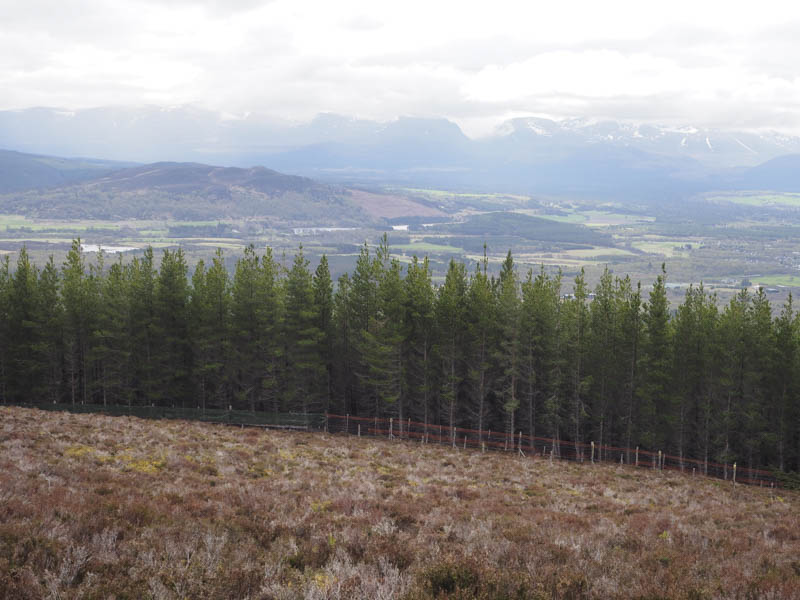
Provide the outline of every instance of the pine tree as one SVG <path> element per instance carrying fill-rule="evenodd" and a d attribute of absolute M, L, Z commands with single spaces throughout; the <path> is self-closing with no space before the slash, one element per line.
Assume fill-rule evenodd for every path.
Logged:
<path fill-rule="evenodd" d="M 547 400 L 557 393 L 556 371 L 558 359 L 557 355 L 558 325 L 560 302 L 560 277 L 551 277 L 546 274 L 543 265 L 536 277 L 529 271 L 526 281 L 522 285 L 521 327 L 522 333 L 522 378 L 524 395 L 527 405 L 527 424 L 529 436 L 537 436 L 543 423 L 547 424 L 546 406 Z"/>
<path fill-rule="evenodd" d="M 408 269 L 404 284 L 404 295 L 405 303 L 403 316 L 405 348 L 406 382 L 405 387 L 408 399 L 408 414 L 416 420 L 420 420 L 427 425 L 431 421 L 432 369 L 432 355 L 435 297 L 431 279 L 431 270 L 427 257 L 420 262 L 415 255 Z"/>
<path fill-rule="evenodd" d="M 740 293 L 733 297 L 722 312 L 719 325 L 720 333 L 720 405 L 715 412 L 718 417 L 714 428 L 716 432 L 715 444 L 718 449 L 716 459 L 726 465 L 725 477 L 727 478 L 727 465 L 742 458 L 736 450 L 741 447 L 740 429 L 743 419 L 743 411 L 746 383 L 746 363 L 748 355 L 749 334 L 748 329 L 748 306 L 750 302 L 749 294 L 743 289 Z"/>
<path fill-rule="evenodd" d="M 351 303 L 352 286 L 349 275 L 345 272 L 338 280 L 333 300 L 333 345 L 335 358 L 333 366 L 334 410 L 346 415 L 355 412 L 354 395 L 355 382 L 353 372 L 353 367 L 355 360 L 353 344 L 354 336 L 352 329 L 354 307 Z"/>
<path fill-rule="evenodd" d="M 450 260 L 444 284 L 439 288 L 435 310 L 437 338 L 436 346 L 441 365 L 440 381 L 441 387 L 439 412 L 452 432 L 457 423 L 459 413 L 458 392 L 461 379 L 461 370 L 467 282 L 466 277 L 466 270 L 463 264 Z"/>
<path fill-rule="evenodd" d="M 642 378 L 639 432 L 642 443 L 652 449 L 664 449 L 670 437 L 672 420 L 671 409 L 672 364 L 671 347 L 671 330 L 669 310 L 666 292 L 666 272 L 663 264 L 662 271 L 657 278 L 649 295 L 649 302 L 645 305 L 643 318 L 644 328 L 642 348 L 644 365 Z"/>
<path fill-rule="evenodd" d="M 799 467 L 796 462 L 792 465 L 791 431 L 792 399 L 797 397 L 798 330 L 797 315 L 794 310 L 792 295 L 790 294 L 779 315 L 774 321 L 773 334 L 770 341 L 772 348 L 772 357 L 770 374 L 771 392 L 773 400 L 768 409 L 768 420 L 771 425 L 772 444 L 777 455 L 775 463 L 781 471 L 785 471 L 790 464 L 795 470 Z"/>
<path fill-rule="evenodd" d="M 324 389 L 322 396 L 322 407 L 326 414 L 330 410 L 333 392 L 333 364 L 334 360 L 333 339 L 333 289 L 327 257 L 323 254 L 315 271 L 313 279 L 313 294 L 317 317 L 316 326 L 320 333 L 319 350 L 325 373 Z"/>
<path fill-rule="evenodd" d="M 595 291 L 595 296 L 589 306 L 589 324 L 587 334 L 587 359 L 586 370 L 589 374 L 591 384 L 588 392 L 591 426 L 594 433 L 593 438 L 599 441 L 601 448 L 606 442 L 613 429 L 615 412 L 611 402 L 621 394 L 617 384 L 623 379 L 619 363 L 620 323 L 619 304 L 612 274 L 606 266 Z"/>
<path fill-rule="evenodd" d="M 208 271 L 202 260 L 197 263 L 192 280 L 192 290 L 190 304 L 195 377 L 202 411 L 208 404 L 217 408 L 225 408 L 229 405 L 228 390 L 228 371 L 230 367 L 230 331 L 231 286 L 222 251 L 218 248 Z"/>
<path fill-rule="evenodd" d="M 707 450 L 707 424 L 709 417 L 712 355 L 714 343 L 716 317 L 715 298 L 706 294 L 702 285 L 698 289 L 690 285 L 682 305 L 678 307 L 673 329 L 673 353 L 675 364 L 673 377 L 675 430 L 674 444 L 681 459 L 689 455 L 699 455 L 702 447 L 704 454 Z"/>
<path fill-rule="evenodd" d="M 164 405 L 179 405 L 184 408 L 191 400 L 192 355 L 189 334 L 189 304 L 190 292 L 188 278 L 188 269 L 182 249 L 174 251 L 164 249 L 156 284 L 154 302 L 154 323 L 155 343 L 154 350 L 156 387 L 154 397 L 156 401 Z"/>
<path fill-rule="evenodd" d="M 232 355 L 236 366 L 232 369 L 236 388 L 237 404 L 246 406 L 255 412 L 257 402 L 263 409 L 270 405 L 277 413 L 280 409 L 280 392 L 281 362 L 285 361 L 286 339 L 281 335 L 283 324 L 283 292 L 279 280 L 278 267 L 269 249 L 260 261 L 252 245 L 245 249 L 244 255 L 237 262 L 233 280 L 231 312 L 231 334 L 235 342 Z"/>
<path fill-rule="evenodd" d="M 155 341 L 155 299 L 156 277 L 153 261 L 153 249 L 147 246 L 141 257 L 134 257 L 130 265 L 129 277 L 130 333 L 130 341 L 132 370 L 131 377 L 131 395 L 137 405 L 152 405 L 157 397 L 157 383 L 155 373 L 155 359 L 157 347 Z"/>
<path fill-rule="evenodd" d="M 623 413 L 624 433 L 620 438 L 628 449 L 627 462 L 631 461 L 630 450 L 632 446 L 639 444 L 641 440 L 640 431 L 634 427 L 642 421 L 638 418 L 640 344 L 642 333 L 642 316 L 641 285 L 637 284 L 635 292 L 632 286 L 630 278 L 626 276 L 618 282 L 618 297 L 620 317 L 620 354 L 618 359 L 624 374 L 623 378 L 624 382 L 623 392 L 624 404 L 620 408 Z"/>
<path fill-rule="evenodd" d="M 92 329 L 91 321 L 93 312 L 91 287 L 92 283 L 86 273 L 85 260 L 79 238 L 73 241 L 62 269 L 63 287 L 63 297 L 65 313 L 65 352 L 70 400 L 73 405 L 78 401 L 85 403 L 89 401 L 89 375 L 88 370 L 90 337 Z"/>
<path fill-rule="evenodd" d="M 520 404 L 518 385 L 519 386 L 521 366 L 520 335 L 520 302 L 518 290 L 518 280 L 510 250 L 502 266 L 496 294 L 498 343 L 494 355 L 497 372 L 494 387 L 503 411 L 506 433 L 512 440 L 515 430 L 515 417 Z"/>
<path fill-rule="evenodd" d="M 8 330 L 9 366 L 9 395 L 12 401 L 37 403 L 43 399 L 42 383 L 46 381 L 45 364 L 45 355 L 41 352 L 40 343 L 42 332 L 38 309 L 41 305 L 39 297 L 38 283 L 39 271 L 30 261 L 27 250 L 24 246 L 19 253 L 15 271 L 11 278 L 9 293 L 9 326 Z"/>
<path fill-rule="evenodd" d="M 287 369 L 287 400 L 291 409 L 307 413 L 320 410 L 322 406 L 325 370 L 322 361 L 322 349 L 323 335 L 318 326 L 319 316 L 315 300 L 312 276 L 308 268 L 309 264 L 300 246 L 288 275 L 287 282 L 285 334 L 288 342 L 286 359 Z"/>
<path fill-rule="evenodd" d="M 380 245 L 374 257 L 370 256 L 369 248 L 365 242 L 360 252 L 350 283 L 350 331 L 351 367 L 355 375 L 350 381 L 353 396 L 352 405 L 353 413 L 361 415 L 375 414 L 376 399 L 374 395 L 374 388 L 369 384 L 370 374 L 369 354 L 370 348 L 370 335 L 375 335 L 373 329 L 378 321 L 379 300 L 378 293 L 378 285 L 383 276 L 388 253 Z"/>
<path fill-rule="evenodd" d="M 10 333 L 11 321 L 10 315 L 11 307 L 11 281 L 10 258 L 8 254 L 0 258 L 0 403 L 5 403 L 11 400 L 9 396 L 10 392 L 11 362 L 12 358 Z"/>
<path fill-rule="evenodd" d="M 132 370 L 131 357 L 134 350 L 131 346 L 131 314 L 130 269 L 124 266 L 121 259 L 111 266 L 107 275 L 99 281 L 100 299 L 93 338 L 93 361 L 98 365 L 99 375 L 98 380 L 102 404 L 130 405 L 132 401 L 130 375 Z"/>
<path fill-rule="evenodd" d="M 565 417 L 565 422 L 569 423 L 578 459 L 582 459 L 582 451 L 579 445 L 583 438 L 584 419 L 587 415 L 584 396 L 592 381 L 585 373 L 585 360 L 588 319 L 587 301 L 588 295 L 583 268 L 576 277 L 571 297 L 565 300 L 562 310 L 562 353 L 565 371 L 564 384 L 564 397 L 568 399 L 569 413 Z"/>
<path fill-rule="evenodd" d="M 470 385 L 471 401 L 467 407 L 472 421 L 472 426 L 482 432 L 486 428 L 491 417 L 489 395 L 492 385 L 491 376 L 491 360 L 493 333 L 496 329 L 497 305 L 488 274 L 488 260 L 484 246 L 484 260 L 476 266 L 476 271 L 470 280 L 467 299 L 466 314 L 468 340 L 465 346 L 466 352 L 467 374 Z"/>

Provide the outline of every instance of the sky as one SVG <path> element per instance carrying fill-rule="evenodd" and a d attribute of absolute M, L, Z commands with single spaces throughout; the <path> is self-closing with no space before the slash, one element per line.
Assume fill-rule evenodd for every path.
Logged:
<path fill-rule="evenodd" d="M 236 117 L 250 113 L 302 121 L 324 111 L 383 121 L 401 116 L 442 117 L 454 120 L 471 136 L 486 135 L 507 118 L 532 115 L 554 118 L 583 117 L 731 129 L 771 129 L 800 135 L 800 3 L 699 0 L 660 2 L 633 1 L 409 0 L 389 2 L 358 0 L 24 0 L 0 0 L 0 110 L 44 106 L 71 109 L 119 105 L 198 106 Z"/>

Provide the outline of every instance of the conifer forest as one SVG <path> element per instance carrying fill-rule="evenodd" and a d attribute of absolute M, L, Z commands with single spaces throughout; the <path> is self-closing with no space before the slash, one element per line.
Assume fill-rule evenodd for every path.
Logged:
<path fill-rule="evenodd" d="M 689 288 L 680 306 L 668 306 L 664 270 L 648 288 L 607 270 L 594 290 L 588 288 L 582 273 L 571 281 L 543 269 L 520 273 L 510 252 L 498 271 L 485 260 L 472 265 L 451 261 L 443 282 L 434 283 L 427 260 L 415 258 L 408 264 L 392 259 L 385 239 L 376 249 L 363 245 L 353 270 L 333 283 L 326 258 L 312 266 L 301 248 L 285 267 L 268 248 L 261 254 L 250 246 L 229 274 L 222 251 L 190 270 L 182 251 L 167 249 L 157 258 L 151 248 L 130 259 L 86 258 L 77 239 L 63 264 L 34 265 L 23 248 L 14 264 L 7 256 L 0 266 L 0 399 L 4 403 L 59 403 L 191 407 L 388 417 L 456 427 L 515 432 L 566 440 L 663 450 L 679 456 L 789 471 L 800 470 L 800 321 L 790 299 L 775 311 L 764 293 L 743 290 L 723 306 L 703 285 Z"/>

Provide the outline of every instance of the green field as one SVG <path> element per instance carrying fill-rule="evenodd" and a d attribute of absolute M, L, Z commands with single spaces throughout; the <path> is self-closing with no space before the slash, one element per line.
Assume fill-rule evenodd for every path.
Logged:
<path fill-rule="evenodd" d="M 800 276 L 790 275 L 767 275 L 763 276 L 751 277 L 751 281 L 755 284 L 774 286 L 800 287 Z"/>
<path fill-rule="evenodd" d="M 687 244 L 692 244 L 694 248 L 695 242 L 674 240 L 676 241 L 658 241 L 647 240 L 643 241 L 635 241 L 631 243 L 632 247 L 647 253 L 662 255 L 668 257 L 679 256 L 688 251 L 681 248 Z"/>
<path fill-rule="evenodd" d="M 707 197 L 708 201 L 723 202 L 728 202 L 745 205 L 754 206 L 779 206 L 800 207 L 800 194 L 794 193 L 734 193 L 730 194 L 721 194 Z"/>
<path fill-rule="evenodd" d="M 581 224 L 591 227 L 604 227 L 629 224 L 650 222 L 654 221 L 654 217 L 647 217 L 636 215 L 602 211 L 600 210 L 570 210 L 566 215 L 550 214 L 546 214 L 536 210 L 518 210 L 517 212 L 564 223 Z"/>
<path fill-rule="evenodd" d="M 434 244 L 426 242 L 417 242 L 419 243 L 403 244 L 396 244 L 391 246 L 391 249 L 396 251 L 399 250 L 408 253 L 417 254 L 420 256 L 430 253 L 444 253 L 451 254 L 462 253 L 464 252 L 463 248 L 448 245 Z"/>

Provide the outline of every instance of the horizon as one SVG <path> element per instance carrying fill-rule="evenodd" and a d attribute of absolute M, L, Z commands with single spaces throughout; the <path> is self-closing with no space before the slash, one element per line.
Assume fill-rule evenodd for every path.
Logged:
<path fill-rule="evenodd" d="M 226 4 L 214 0 L 161 3 L 150 0 L 127 0 L 109 5 L 80 0 L 67 6 L 48 0 L 39 0 L 0 8 L 5 30 L 0 37 L 0 85 L 6 90 L 0 110 L 60 105 L 75 110 L 95 106 L 192 105 L 229 114 L 262 113 L 303 122 L 320 113 L 351 114 L 370 120 L 388 121 L 400 115 L 453 120 L 472 137 L 486 136 L 499 123 L 518 116 L 540 115 L 556 119 L 580 116 L 671 125 L 689 123 L 696 127 L 800 133 L 800 83 L 792 58 L 800 53 L 800 8 L 767 1 L 756 9 L 737 8 L 723 2 L 677 2 L 664 9 L 623 1 L 598 6 L 585 0 L 559 6 L 525 7 L 504 0 L 489 7 L 452 2 L 426 3 L 415 0 L 400 10 L 351 0 L 331 6 L 310 0 L 303 2 L 247 0 Z"/>

